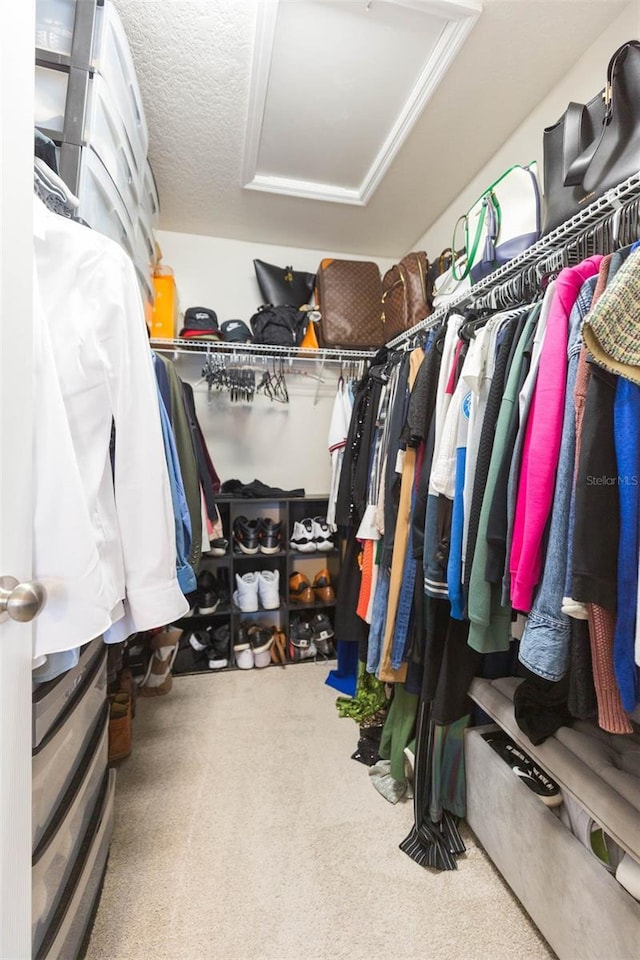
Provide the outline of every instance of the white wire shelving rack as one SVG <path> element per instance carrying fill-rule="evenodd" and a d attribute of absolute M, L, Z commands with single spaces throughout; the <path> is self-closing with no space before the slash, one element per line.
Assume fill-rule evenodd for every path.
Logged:
<path fill-rule="evenodd" d="M 620 217 L 624 207 L 640 199 L 640 171 L 590 204 L 573 217 L 539 240 L 524 252 L 498 269 L 487 277 L 434 311 L 431 315 L 390 341 L 388 347 L 403 347 L 419 332 L 436 326 L 457 306 L 489 303 L 497 309 L 500 305 L 508 308 L 509 294 L 508 285 L 519 275 L 538 270 L 538 276 L 574 242 L 578 241 L 595 228 L 609 220 L 614 220 L 614 232 L 618 228 L 615 219 Z"/>
<path fill-rule="evenodd" d="M 289 346 L 269 345 L 201 339 L 151 339 L 151 349 L 161 352 L 189 355 L 218 355 L 229 356 L 235 360 L 260 357 L 266 359 L 279 358 L 318 363 L 332 362 L 337 363 L 346 363 L 352 361 L 364 361 L 375 357 L 377 350 L 357 350 L 334 348 L 324 348 L 312 349 Z"/>

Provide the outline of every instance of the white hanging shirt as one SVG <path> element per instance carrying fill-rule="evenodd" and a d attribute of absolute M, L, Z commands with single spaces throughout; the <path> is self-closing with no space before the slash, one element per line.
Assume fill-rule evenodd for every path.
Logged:
<path fill-rule="evenodd" d="M 116 243 L 98 233 L 49 211 L 34 197 L 35 311 L 34 459 L 35 477 L 34 576 L 47 588 L 48 600 L 34 627 L 34 657 L 75 648 L 117 624 L 117 637 L 169 623 L 189 610 L 177 581 L 174 521 L 161 429 L 157 390 L 141 300 L 133 264 Z M 112 472 L 110 453 L 112 422 L 115 426 L 115 468 Z"/>
<path fill-rule="evenodd" d="M 330 489 L 327 513 L 327 523 L 334 533 L 337 529 L 335 519 L 338 493 L 341 471 L 353 407 L 353 403 L 348 385 L 340 378 L 333 407 L 328 436 L 328 448 L 331 460 L 331 470 Z"/>

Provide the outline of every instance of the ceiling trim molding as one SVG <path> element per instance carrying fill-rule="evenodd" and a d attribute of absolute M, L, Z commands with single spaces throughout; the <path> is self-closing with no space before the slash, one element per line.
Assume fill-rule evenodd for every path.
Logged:
<path fill-rule="evenodd" d="M 242 176 L 244 189 L 360 206 L 366 205 L 381 182 L 482 11 L 482 3 L 477 0 L 376 0 L 385 3 L 408 7 L 422 12 L 439 14 L 449 18 L 430 56 L 425 64 L 398 117 L 359 186 L 354 188 L 346 188 L 336 184 L 312 182 L 257 173 L 259 153 L 278 13 L 279 0 L 263 0 L 258 4 Z"/>
<path fill-rule="evenodd" d="M 249 186 L 256 174 L 262 129 L 275 37 L 279 0 L 262 0 L 258 5 L 254 42 L 243 166 L 243 186 Z"/>
<path fill-rule="evenodd" d="M 355 189 L 341 187 L 334 184 L 319 183 L 288 178 L 255 174 L 251 181 L 243 185 L 247 189 L 309 199 L 324 200 L 322 201 L 364 206 L 366 201 L 362 197 L 362 189 L 354 188 Z"/>

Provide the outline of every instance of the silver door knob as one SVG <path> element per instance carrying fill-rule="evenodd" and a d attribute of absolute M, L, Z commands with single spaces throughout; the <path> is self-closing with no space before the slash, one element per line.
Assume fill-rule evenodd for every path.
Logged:
<path fill-rule="evenodd" d="M 28 582 L 20 583 L 15 577 L 5 576 L 0 578 L 0 623 L 10 618 L 16 621 L 25 622 L 33 620 L 42 609 L 46 601 L 46 590 L 39 582 Z"/>

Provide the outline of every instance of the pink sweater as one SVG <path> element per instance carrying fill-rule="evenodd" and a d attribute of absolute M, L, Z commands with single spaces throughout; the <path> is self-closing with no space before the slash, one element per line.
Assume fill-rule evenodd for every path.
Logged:
<path fill-rule="evenodd" d="M 529 613 L 542 567 L 542 542 L 552 503 L 560 449 L 565 401 L 569 318 L 583 282 L 598 273 L 602 256 L 596 254 L 575 267 L 563 269 L 558 277 L 541 351 L 538 374 L 526 428 L 517 494 L 510 562 L 511 582 L 511 601 L 514 609 Z"/>

